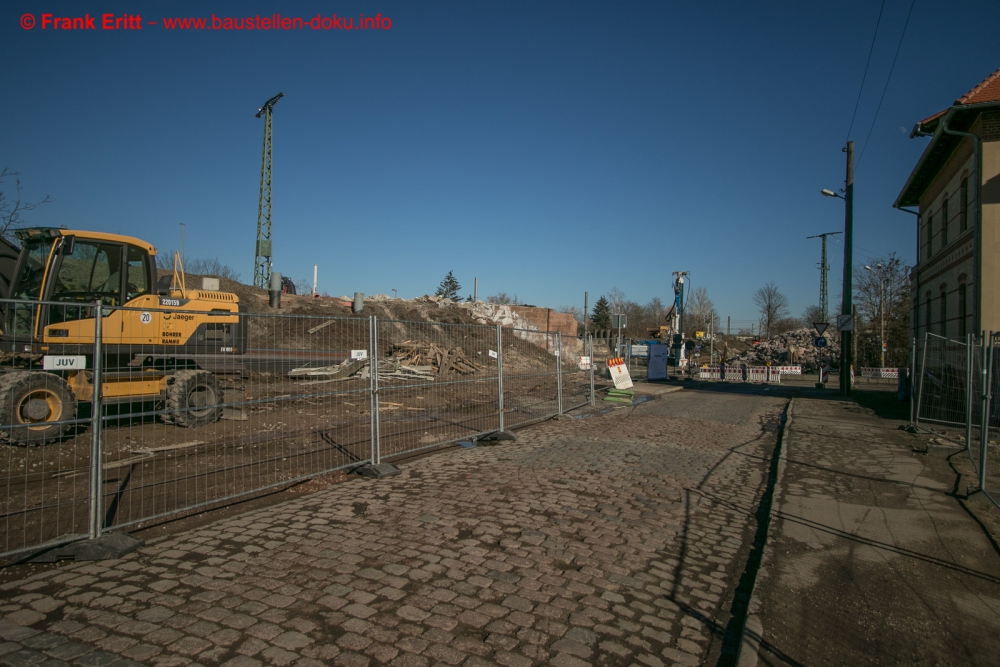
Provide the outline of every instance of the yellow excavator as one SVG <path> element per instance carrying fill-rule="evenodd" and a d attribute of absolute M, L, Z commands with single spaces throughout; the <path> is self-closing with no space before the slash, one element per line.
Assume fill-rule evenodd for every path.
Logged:
<path fill-rule="evenodd" d="M 236 294 L 186 287 L 181 259 L 175 255 L 173 273 L 158 280 L 155 262 L 156 248 L 142 240 L 123 235 L 52 228 L 17 229 L 18 247 L 4 239 L 0 245 L 0 384 L 0 438 L 16 444 L 43 444 L 63 437 L 81 404 L 94 400 L 95 323 L 100 308 L 102 352 L 102 403 L 156 402 L 166 407 L 161 418 L 179 426 L 194 427 L 218 421 L 222 412 L 217 371 L 233 367 L 232 359 L 246 352 L 246 328 L 238 314 L 244 310 Z"/>

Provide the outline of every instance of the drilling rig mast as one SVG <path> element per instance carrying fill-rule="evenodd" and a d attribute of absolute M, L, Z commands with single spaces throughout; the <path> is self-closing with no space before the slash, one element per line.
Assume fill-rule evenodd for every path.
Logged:
<path fill-rule="evenodd" d="M 263 149 L 260 188 L 254 267 L 254 286 L 265 289 L 269 288 L 271 273 L 272 244 L 271 193 L 272 159 L 272 108 L 284 95 L 280 92 L 269 100 L 257 111 L 256 118 L 264 117 Z"/>

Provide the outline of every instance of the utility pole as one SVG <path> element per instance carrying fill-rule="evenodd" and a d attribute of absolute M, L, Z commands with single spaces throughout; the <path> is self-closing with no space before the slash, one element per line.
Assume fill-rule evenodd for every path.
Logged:
<path fill-rule="evenodd" d="M 280 92 L 269 100 L 257 111 L 256 118 L 264 117 L 263 153 L 262 160 L 254 270 L 254 286 L 268 290 L 270 285 L 272 257 L 272 236 L 271 229 L 272 223 L 271 188 L 272 166 L 272 108 L 284 95 Z"/>
<path fill-rule="evenodd" d="M 827 262 L 827 237 L 833 235 L 840 234 L 843 232 L 829 232 L 807 237 L 807 239 L 816 238 L 821 238 L 822 246 L 822 251 L 820 267 L 821 274 L 819 307 L 821 312 L 821 322 L 828 322 L 828 298 L 827 279 L 830 268 Z"/>
<path fill-rule="evenodd" d="M 853 242 L 853 190 L 854 168 L 854 141 L 848 141 L 844 151 L 847 157 L 845 195 L 845 237 L 843 279 L 842 314 L 852 316 L 852 330 L 854 312 L 852 300 Z M 840 393 L 844 396 L 851 396 L 851 367 L 853 363 L 852 345 L 854 336 L 852 331 L 841 331 L 841 348 Z"/>

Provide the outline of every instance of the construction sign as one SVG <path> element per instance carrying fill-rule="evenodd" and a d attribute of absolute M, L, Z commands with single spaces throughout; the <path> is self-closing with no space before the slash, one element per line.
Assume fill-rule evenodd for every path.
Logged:
<path fill-rule="evenodd" d="M 623 358 L 619 357 L 607 360 L 607 362 L 611 377 L 617 389 L 628 389 L 633 387 L 633 383 L 630 376 L 628 369 Z"/>

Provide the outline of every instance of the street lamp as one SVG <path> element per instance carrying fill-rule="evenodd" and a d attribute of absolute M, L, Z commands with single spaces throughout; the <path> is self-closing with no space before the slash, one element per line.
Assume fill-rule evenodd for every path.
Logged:
<path fill-rule="evenodd" d="M 821 190 L 822 196 L 839 198 L 845 201 L 844 263 L 841 312 L 845 316 L 851 316 L 852 327 L 841 332 L 840 394 L 846 397 L 851 395 L 851 390 L 853 315 L 852 292 L 853 232 L 853 191 L 854 165 L 853 154 L 854 148 L 853 141 L 848 141 L 844 149 L 847 159 L 844 195 L 842 196 L 828 189 Z"/>
<path fill-rule="evenodd" d="M 395 299 L 397 296 L 397 290 L 395 289 L 391 289 L 392 292 L 393 290 L 393 298 Z"/>
<path fill-rule="evenodd" d="M 885 354 L 886 350 L 885 333 L 885 294 L 883 268 L 883 264 L 876 264 L 877 271 L 867 264 L 863 267 L 878 276 L 880 286 L 879 293 L 879 309 L 880 331 L 881 363 L 881 368 L 885 368 Z"/>

